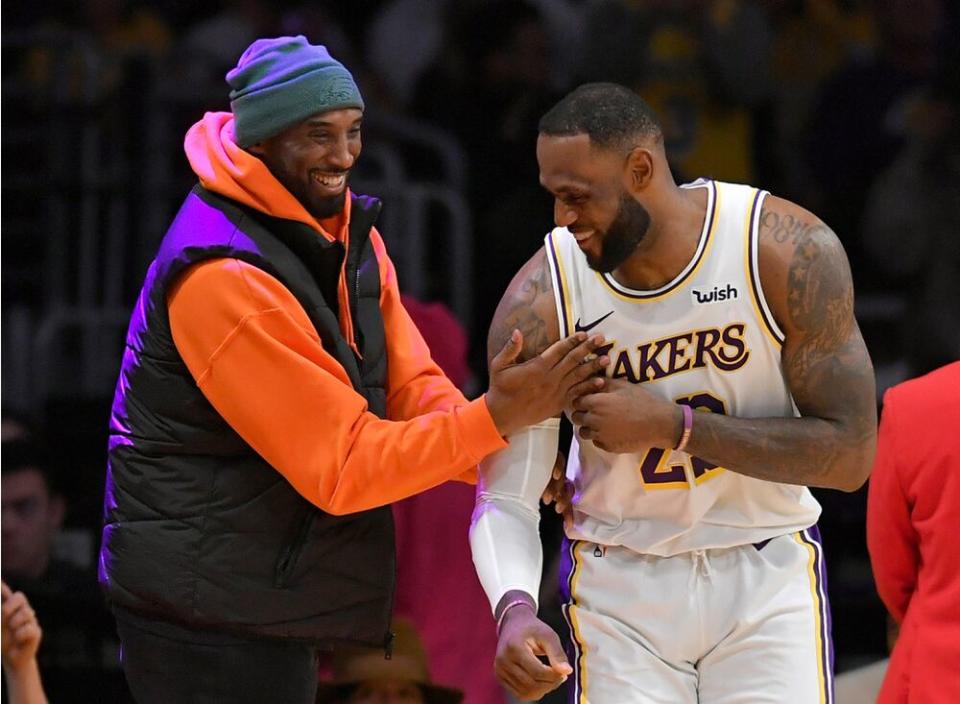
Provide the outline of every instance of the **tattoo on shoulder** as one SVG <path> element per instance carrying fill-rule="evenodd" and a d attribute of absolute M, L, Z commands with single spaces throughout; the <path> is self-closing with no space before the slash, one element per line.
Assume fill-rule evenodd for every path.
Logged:
<path fill-rule="evenodd" d="M 851 377 L 858 377 L 864 364 L 865 351 L 856 328 L 852 282 L 846 257 L 838 240 L 830 229 L 819 223 L 812 223 L 798 239 L 790 261 L 787 276 L 787 309 L 796 343 L 788 343 L 784 358 L 798 399 L 808 395 L 811 388 L 818 388 L 821 395 L 841 390 Z M 824 388 L 823 379 L 831 379 L 832 392 Z"/>
<path fill-rule="evenodd" d="M 759 232 L 760 238 L 771 238 L 778 243 L 785 243 L 789 241 L 796 245 L 810 230 L 814 226 L 811 222 L 799 219 L 788 213 L 780 213 L 770 209 L 764 208 L 760 220 L 760 228 Z"/>
<path fill-rule="evenodd" d="M 488 338 L 488 359 L 492 359 L 505 345 L 514 329 L 519 329 L 523 336 L 523 347 L 519 359 L 526 360 L 538 355 L 557 339 L 559 334 L 553 295 L 553 288 L 549 265 L 545 252 L 541 249 L 516 275 L 501 299 L 490 327 Z"/>
<path fill-rule="evenodd" d="M 811 224 L 798 238 L 788 271 L 787 290 L 788 310 L 792 324 L 806 333 L 818 332 L 824 339 L 826 348 L 832 340 L 836 345 L 847 338 L 853 319 L 853 294 L 850 274 L 846 259 L 838 240 L 829 228 L 822 224 Z"/>

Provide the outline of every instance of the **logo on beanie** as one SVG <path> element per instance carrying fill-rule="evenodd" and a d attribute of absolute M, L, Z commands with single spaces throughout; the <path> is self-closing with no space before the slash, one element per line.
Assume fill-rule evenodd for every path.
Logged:
<path fill-rule="evenodd" d="M 331 82 L 319 89 L 316 96 L 318 102 L 323 105 L 354 104 L 357 102 L 357 94 L 356 89 L 352 81 L 344 77 Z"/>

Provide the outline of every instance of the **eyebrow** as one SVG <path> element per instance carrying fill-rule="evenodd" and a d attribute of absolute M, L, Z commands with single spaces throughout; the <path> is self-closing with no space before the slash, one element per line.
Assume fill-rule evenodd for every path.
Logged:
<path fill-rule="evenodd" d="M 319 119 L 312 119 L 307 122 L 307 126 L 311 128 L 326 127 L 335 127 L 336 123 Z M 359 126 L 362 122 L 362 118 L 357 118 L 351 125 L 351 127 Z"/>
<path fill-rule="evenodd" d="M 574 194 L 581 194 L 589 192 L 589 187 L 585 185 L 573 184 L 565 184 L 554 190 L 550 189 L 545 183 L 540 182 L 541 187 L 548 192 L 558 196 Z"/>

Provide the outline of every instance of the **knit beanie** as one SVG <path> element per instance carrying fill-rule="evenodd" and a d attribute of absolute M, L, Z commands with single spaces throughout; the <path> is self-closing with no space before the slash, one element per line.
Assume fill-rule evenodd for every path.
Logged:
<path fill-rule="evenodd" d="M 317 113 L 344 108 L 364 108 L 363 100 L 351 74 L 341 63 L 332 58 L 324 46 L 309 44 L 304 36 L 257 39 L 245 50 L 235 68 L 228 72 L 226 79 L 232 89 L 229 94 L 231 109 L 234 115 L 236 144 L 244 148 L 275 135 Z"/>

